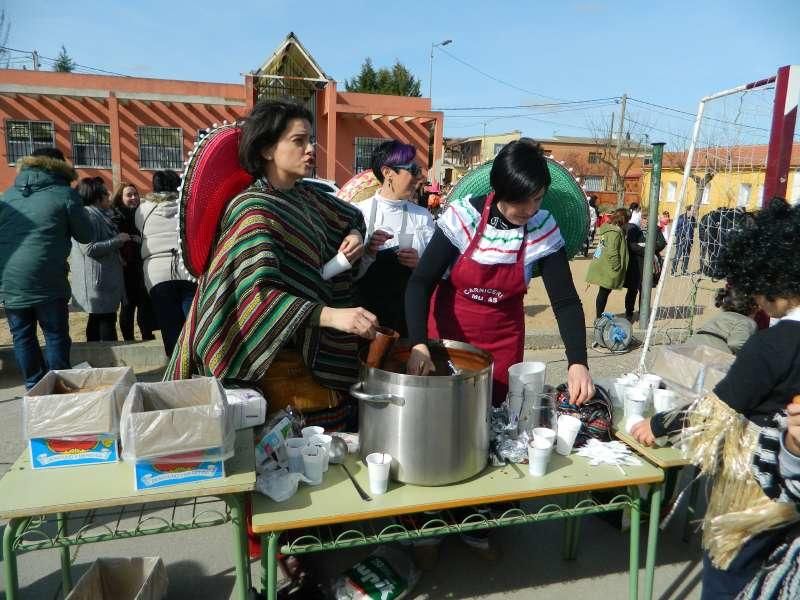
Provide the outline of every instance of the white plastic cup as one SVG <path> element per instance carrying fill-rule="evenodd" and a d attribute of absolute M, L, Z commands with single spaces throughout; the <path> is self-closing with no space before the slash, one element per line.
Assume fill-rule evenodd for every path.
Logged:
<path fill-rule="evenodd" d="M 677 396 L 675 392 L 671 390 L 661 389 L 655 389 L 653 392 L 653 399 L 654 409 L 656 413 L 669 411 L 675 409 L 677 406 Z"/>
<path fill-rule="evenodd" d="M 409 249 L 413 248 L 414 234 L 412 233 L 397 233 L 398 247 L 400 250 Z"/>
<path fill-rule="evenodd" d="M 352 266 L 343 253 L 339 252 L 336 256 L 325 264 L 322 269 L 322 280 L 328 280 L 337 275 L 351 268 Z"/>
<path fill-rule="evenodd" d="M 323 471 L 327 473 L 329 466 L 330 450 L 332 439 L 331 435 L 323 434 L 318 434 L 311 437 L 309 445 L 316 446 L 322 448 L 324 452 L 324 456 Z"/>
<path fill-rule="evenodd" d="M 634 374 L 629 373 L 615 379 L 614 388 L 616 399 L 616 405 L 622 407 L 624 404 L 625 393 L 628 387 L 634 386 L 638 381 L 638 377 Z"/>
<path fill-rule="evenodd" d="M 538 375 L 541 380 L 543 388 L 546 369 L 546 364 L 542 362 L 532 361 L 527 361 L 514 364 L 508 369 L 509 383 L 509 392 L 515 394 L 522 395 L 524 385 L 522 377 L 529 375 Z M 533 381 L 538 381 L 535 377 Z"/>
<path fill-rule="evenodd" d="M 513 394 L 509 392 L 507 396 L 507 400 L 509 416 L 510 421 L 516 420 L 520 415 L 524 398 L 522 393 L 517 394 Z"/>
<path fill-rule="evenodd" d="M 285 441 L 288 460 L 288 468 L 291 473 L 304 473 L 304 464 L 302 454 L 302 449 L 307 447 L 307 441 L 302 438 L 290 438 Z"/>
<path fill-rule="evenodd" d="M 306 440 L 307 443 L 310 443 L 311 438 L 316 435 L 320 435 L 324 434 L 324 428 L 320 426 L 308 426 L 301 430 L 302 437 Z"/>
<path fill-rule="evenodd" d="M 654 390 L 659 389 L 663 379 L 659 376 L 654 374 L 644 374 L 640 379 L 641 383 L 646 385 Z"/>
<path fill-rule="evenodd" d="M 377 495 L 385 494 L 388 488 L 388 482 L 390 469 L 392 458 L 390 454 L 386 453 L 377 452 L 367 455 L 366 460 L 368 471 L 370 492 Z"/>
<path fill-rule="evenodd" d="M 303 459 L 305 476 L 310 480 L 310 485 L 319 485 L 323 480 L 324 453 L 323 449 L 317 446 L 307 446 L 301 450 Z"/>
<path fill-rule="evenodd" d="M 651 390 L 649 387 L 631 387 L 626 390 L 625 399 L 625 417 L 639 416 L 644 418 Z"/>
<path fill-rule="evenodd" d="M 554 445 L 556 437 L 556 431 L 552 429 L 543 427 L 537 427 L 532 430 L 533 441 L 541 440 L 548 443 L 551 447 Z"/>
<path fill-rule="evenodd" d="M 570 454 L 576 438 L 581 428 L 582 424 L 579 419 L 570 415 L 562 415 L 558 417 L 556 441 L 556 451 L 560 454 L 566 456 Z"/>
<path fill-rule="evenodd" d="M 535 438 L 528 446 L 529 472 L 532 476 L 539 477 L 545 475 L 552 451 L 552 442 L 539 438 Z"/>

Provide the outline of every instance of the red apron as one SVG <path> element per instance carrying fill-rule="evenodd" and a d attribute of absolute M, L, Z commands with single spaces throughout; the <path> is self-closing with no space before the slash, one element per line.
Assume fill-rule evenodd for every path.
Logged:
<path fill-rule="evenodd" d="M 514 264 L 482 264 L 472 260 L 472 254 L 482 236 L 489 214 L 494 194 L 490 193 L 486 200 L 478 227 L 467 249 L 457 260 L 451 270 L 449 279 L 440 282 L 433 295 L 428 322 L 428 330 L 430 339 L 448 339 L 466 342 L 492 354 L 494 360 L 492 401 L 495 407 L 505 401 L 508 389 L 508 367 L 523 360 L 525 328 L 523 306 L 523 298 L 527 290 L 524 271 L 525 240 L 524 236 Z"/>

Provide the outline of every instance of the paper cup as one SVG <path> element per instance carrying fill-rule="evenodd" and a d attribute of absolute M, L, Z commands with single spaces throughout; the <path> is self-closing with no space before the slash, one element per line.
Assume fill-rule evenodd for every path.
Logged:
<path fill-rule="evenodd" d="M 515 394 L 521 395 L 523 392 L 523 385 L 522 376 L 540 374 L 543 386 L 546 368 L 546 364 L 542 362 L 528 361 L 514 364 L 508 369 L 509 383 L 509 392 Z"/>
<path fill-rule="evenodd" d="M 291 438 L 285 441 L 288 460 L 288 468 L 291 473 L 304 473 L 304 464 L 302 454 L 302 449 L 307 447 L 307 441 L 303 438 Z"/>
<path fill-rule="evenodd" d="M 351 268 L 352 266 L 343 253 L 339 252 L 336 256 L 325 264 L 322 269 L 322 280 L 328 280 L 337 275 Z"/>
<path fill-rule="evenodd" d="M 677 395 L 673 390 L 657 389 L 653 391 L 653 397 L 654 411 L 658 413 L 672 410 L 677 407 Z"/>
<path fill-rule="evenodd" d="M 413 247 L 414 235 L 413 233 L 397 233 L 398 245 L 399 250 L 407 249 L 411 249 Z"/>
<path fill-rule="evenodd" d="M 543 427 L 537 427 L 532 430 L 533 441 L 541 440 L 548 443 L 551 447 L 555 443 L 556 431 L 552 429 Z"/>
<path fill-rule="evenodd" d="M 322 448 L 317 446 L 307 446 L 301 450 L 304 466 L 304 471 L 305 475 L 310 481 L 310 485 L 318 485 L 322 482 L 323 476 L 324 456 L 324 452 Z"/>
<path fill-rule="evenodd" d="M 316 435 L 324 434 L 324 428 L 319 426 L 308 426 L 301 430 L 302 437 L 309 443 L 312 437 Z"/>
<path fill-rule="evenodd" d="M 542 439 L 534 439 L 528 446 L 529 472 L 532 476 L 542 476 L 546 473 L 552 450 L 552 442 Z"/>
<path fill-rule="evenodd" d="M 332 439 L 331 435 L 322 434 L 318 434 L 311 437 L 309 445 L 322 448 L 324 453 L 323 472 L 327 472 L 329 467 L 330 450 Z"/>
<path fill-rule="evenodd" d="M 370 492 L 377 495 L 386 493 L 388 486 L 389 473 L 392 459 L 391 454 L 378 452 L 367 455 L 366 460 L 368 470 Z"/>
<path fill-rule="evenodd" d="M 582 424 L 578 418 L 568 415 L 560 415 L 557 423 L 556 450 L 561 455 L 567 456 L 571 451 L 577 436 L 580 431 Z"/>
<path fill-rule="evenodd" d="M 649 387 L 631 387 L 626 390 L 625 397 L 625 417 L 639 416 L 644 417 L 651 391 Z"/>

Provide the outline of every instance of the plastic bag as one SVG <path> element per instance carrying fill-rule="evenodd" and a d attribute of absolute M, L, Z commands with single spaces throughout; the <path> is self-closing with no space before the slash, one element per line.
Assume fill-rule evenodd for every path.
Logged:
<path fill-rule="evenodd" d="M 332 588 L 335 600 L 401 600 L 410 592 L 419 580 L 420 572 L 414 565 L 410 557 L 403 551 L 393 547 L 381 546 L 365 559 L 358 563 L 334 580 Z"/>
<path fill-rule="evenodd" d="M 48 372 L 23 398 L 23 434 L 25 439 L 44 438 L 67 438 L 80 436 L 118 433 L 120 413 L 127 394 L 135 381 L 133 370 L 128 367 L 59 370 Z"/>
<path fill-rule="evenodd" d="M 258 492 L 269 497 L 276 502 L 280 502 L 290 499 L 297 491 L 299 482 L 310 483 L 312 482 L 302 473 L 290 473 L 285 467 L 270 471 L 266 471 L 258 475 L 256 482 L 256 488 Z"/>
<path fill-rule="evenodd" d="M 226 459 L 233 456 L 236 432 L 223 388 L 216 378 L 197 378 L 193 379 L 154 383 L 137 383 L 132 386 L 124 403 L 120 425 L 123 460 L 133 460 L 159 458 L 159 462 L 196 463 L 198 451 L 217 451 L 205 459 Z"/>

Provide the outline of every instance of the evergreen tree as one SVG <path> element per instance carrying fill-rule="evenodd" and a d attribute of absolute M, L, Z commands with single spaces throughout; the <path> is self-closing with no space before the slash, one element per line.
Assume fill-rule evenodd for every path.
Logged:
<path fill-rule="evenodd" d="M 349 80 L 345 80 L 345 89 L 349 92 L 358 92 L 417 97 L 421 96 L 420 82 L 399 60 L 390 68 L 382 67 L 376 71 L 370 58 L 366 58 L 358 75 Z"/>
<path fill-rule="evenodd" d="M 71 72 L 75 69 L 76 65 L 75 61 L 69 56 L 64 45 L 62 45 L 59 53 L 53 65 L 53 71 L 62 72 Z"/>

